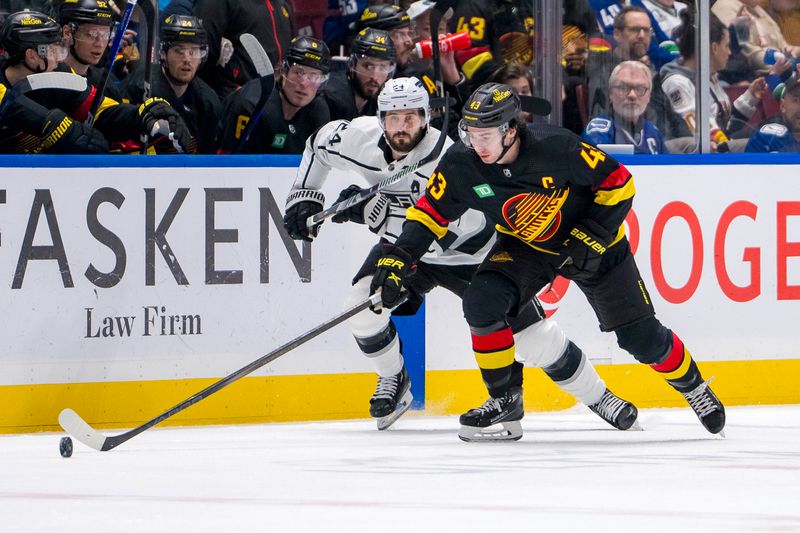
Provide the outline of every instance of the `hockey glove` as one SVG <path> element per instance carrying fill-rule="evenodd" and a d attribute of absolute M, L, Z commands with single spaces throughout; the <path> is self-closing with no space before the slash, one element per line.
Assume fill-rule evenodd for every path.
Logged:
<path fill-rule="evenodd" d="M 560 255 L 562 262 L 559 273 L 572 280 L 584 280 L 592 277 L 598 269 L 602 260 L 602 257 L 611 241 L 611 236 L 601 225 L 589 219 L 585 219 L 570 231 L 570 238 L 566 240 Z"/>
<path fill-rule="evenodd" d="M 333 216 L 331 220 L 335 223 L 341 223 L 352 221 L 361 224 L 366 224 L 372 232 L 381 235 L 385 232 L 384 225 L 389 212 L 390 198 L 381 194 L 375 194 L 367 200 L 351 207 Z M 343 202 L 361 192 L 364 189 L 354 184 L 341 191 L 337 199 L 336 203 Z"/>
<path fill-rule="evenodd" d="M 109 147 L 107 141 L 101 133 L 92 127 L 81 122 L 74 121 L 59 109 L 54 109 L 47 114 L 42 130 L 43 141 L 38 150 L 53 154 L 104 154 L 109 152 Z"/>
<path fill-rule="evenodd" d="M 307 224 L 308 218 L 322 211 L 325 201 L 324 196 L 320 191 L 309 189 L 297 189 L 291 193 L 287 199 L 285 215 L 284 216 L 284 227 L 292 239 L 312 242 L 313 238 L 317 236 L 319 229 L 319 225 L 309 228 Z"/>
<path fill-rule="evenodd" d="M 389 309 L 395 307 L 401 303 L 405 283 L 413 268 L 413 260 L 410 254 L 400 247 L 393 244 L 384 243 L 383 248 L 383 254 L 376 263 L 377 270 L 373 276 L 370 287 L 370 295 L 380 290 L 382 307 Z M 380 313 L 380 309 L 372 308 L 376 312 Z"/>
<path fill-rule="evenodd" d="M 188 153 L 191 141 L 191 135 L 182 118 L 170 105 L 166 100 L 159 98 L 150 98 L 140 105 L 138 109 L 138 114 L 141 120 L 143 139 L 146 143 L 149 139 L 156 139 L 160 137 L 166 137 L 171 141 L 178 153 Z"/>

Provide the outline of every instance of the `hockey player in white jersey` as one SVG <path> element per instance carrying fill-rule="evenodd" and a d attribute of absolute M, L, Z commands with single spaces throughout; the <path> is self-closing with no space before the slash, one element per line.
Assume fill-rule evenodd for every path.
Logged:
<path fill-rule="evenodd" d="M 309 229 L 306 220 L 323 209 L 325 201 L 321 189 L 332 169 L 348 170 L 361 176 L 368 187 L 430 154 L 441 132 L 429 126 L 430 114 L 428 93 L 417 78 L 397 78 L 386 83 L 378 98 L 378 117 L 362 116 L 350 122 L 342 120 L 328 123 L 308 140 L 295 182 L 287 200 L 284 225 L 293 239 L 312 241 L 320 227 Z M 517 345 L 518 358 L 511 379 L 501 383 L 494 381 L 491 371 L 481 371 L 487 388 L 511 388 L 518 392 L 514 404 L 500 406 L 491 398 L 480 407 L 462 415 L 459 436 L 465 441 L 516 440 L 523 436 L 520 421 L 524 414 L 521 391 L 523 364 L 541 367 L 561 388 L 577 397 L 610 424 L 619 429 L 628 429 L 634 424 L 638 413 L 636 407 L 611 393 L 581 350 L 567 338 L 554 321 L 545 318 L 540 304 L 535 299 L 513 314 L 510 325 L 513 331 L 526 331 Z M 392 310 L 393 315 L 416 314 L 425 294 L 439 285 L 461 297 L 476 269 L 494 242 L 494 230 L 477 211 L 468 210 L 418 263 L 408 288 L 408 301 Z M 350 319 L 349 324 L 360 350 L 370 361 L 378 376 L 377 387 L 370 401 L 370 415 L 377 419 L 378 430 L 386 429 L 410 407 L 412 396 L 402 354 L 402 345 L 388 314 L 366 310 Z M 394 242 L 401 231 L 406 211 L 423 194 L 429 176 L 439 161 L 434 160 L 362 203 L 334 216 L 332 221 L 340 223 L 350 221 L 366 225 L 382 239 L 371 251 L 356 275 L 346 303 L 347 308 L 369 297 L 371 277 L 386 242 Z M 358 193 L 362 188 L 352 184 L 341 192 L 337 201 L 342 201 Z M 447 139 L 443 153 L 453 142 Z"/>

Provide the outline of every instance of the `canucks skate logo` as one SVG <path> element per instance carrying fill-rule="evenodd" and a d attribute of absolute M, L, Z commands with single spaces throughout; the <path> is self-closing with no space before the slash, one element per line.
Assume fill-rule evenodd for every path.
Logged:
<path fill-rule="evenodd" d="M 551 238 L 557 231 L 561 222 L 560 210 L 566 201 L 569 193 L 569 189 L 558 189 L 549 194 L 535 193 L 519 194 L 506 201 L 502 210 L 504 218 L 514 235 L 526 242 L 544 242 Z"/>

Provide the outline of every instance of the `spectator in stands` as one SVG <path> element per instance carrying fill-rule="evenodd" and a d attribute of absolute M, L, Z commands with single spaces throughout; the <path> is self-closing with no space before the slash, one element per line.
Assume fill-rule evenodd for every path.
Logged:
<path fill-rule="evenodd" d="M 110 42 L 114 35 L 114 27 L 116 22 L 112 11 L 108 6 L 107 2 L 95 0 L 77 0 L 64 3 L 60 5 L 58 20 L 63 26 L 63 32 L 65 43 L 69 49 L 69 53 L 64 62 L 77 74 L 87 78 L 89 82 L 96 86 L 101 85 L 105 74 L 104 69 L 96 66 L 103 60 Z M 106 88 L 105 95 L 119 101 L 120 95 L 118 88 L 118 81 L 112 76 Z"/>
<path fill-rule="evenodd" d="M 649 14 L 644 8 L 632 6 L 626 6 L 614 17 L 614 26 L 613 37 L 616 44 L 612 51 L 590 55 L 588 70 L 589 102 L 589 111 L 592 116 L 608 113 L 608 81 L 610 74 L 614 67 L 623 61 L 631 60 L 641 62 L 653 69 L 648 53 L 653 29 Z"/>
<path fill-rule="evenodd" d="M 762 0 L 762 6 L 777 23 L 783 36 L 789 45 L 794 46 L 800 45 L 800 0 Z"/>
<path fill-rule="evenodd" d="M 223 123 L 222 152 L 262 153 L 273 154 L 299 154 L 303 152 L 306 140 L 322 125 L 330 121 L 330 114 L 326 102 L 318 93 L 328 78 L 330 69 L 330 52 L 323 41 L 298 35 L 291 43 L 286 53 L 286 58 L 280 66 L 280 79 L 262 111 L 255 108 L 260 96 L 260 80 L 251 80 L 238 91 L 230 95 L 223 103 Z M 261 115 L 246 143 L 242 142 L 248 123 Z"/>
<path fill-rule="evenodd" d="M 775 49 L 796 57 L 800 54 L 800 46 L 793 46 L 788 43 L 781 32 L 777 22 L 758 4 L 760 0 L 717 0 L 711 8 L 712 13 L 726 26 L 730 26 L 737 19 L 749 19 L 749 39 L 744 39 L 739 35 L 739 46 L 746 57 L 751 70 L 757 75 L 765 74 L 771 67 L 765 62 L 765 55 L 768 49 Z"/>
<path fill-rule="evenodd" d="M 377 111 L 377 97 L 385 82 L 392 77 L 396 67 L 394 46 L 388 32 L 381 30 L 366 28 L 360 31 L 353 42 L 346 72 L 333 72 L 325 88 L 324 96 L 329 108 L 331 120 L 349 120 L 362 115 L 374 115 Z"/>
<path fill-rule="evenodd" d="M 616 66 L 610 75 L 609 86 L 610 114 L 594 117 L 587 125 L 582 135 L 584 139 L 595 145 L 606 144 L 632 145 L 635 154 L 658 154 L 669 153 L 661 133 L 655 125 L 645 118 L 652 89 L 652 79 L 649 68 L 639 61 L 624 61 Z"/>
<path fill-rule="evenodd" d="M 200 66 L 207 56 L 208 51 L 207 36 L 201 22 L 195 16 L 171 15 L 162 21 L 159 31 L 160 53 L 160 65 L 153 65 L 148 80 L 151 86 L 149 95 L 145 95 L 144 85 L 145 77 L 144 69 L 139 69 L 125 80 L 122 91 L 125 99 L 137 105 L 150 96 L 163 98 L 180 113 L 192 136 L 192 152 L 211 154 L 217 151 L 220 133 L 219 122 L 221 111 L 221 102 L 212 88 L 196 76 Z"/>
<path fill-rule="evenodd" d="M 265 49 L 273 65 L 282 65 L 293 34 L 288 0 L 196 0 L 193 14 L 202 20 L 208 35 L 209 50 L 208 59 L 201 68 L 200 77 L 205 81 L 223 98 L 250 80 L 258 77 L 252 64 L 241 44 L 239 38 L 243 32 L 253 34 Z"/>
<path fill-rule="evenodd" d="M 756 106 L 764 96 L 767 86 L 763 76 L 754 80 L 745 92 L 731 104 L 729 97 L 719 83 L 718 72 L 726 66 L 730 53 L 730 34 L 728 28 L 712 13 L 710 19 L 710 65 L 711 81 L 710 85 L 712 100 L 711 125 L 712 150 L 741 151 L 744 147 L 744 142 L 728 142 L 735 136 L 741 141 L 750 134 L 744 127 L 755 111 Z M 692 10 L 687 10 L 682 15 L 684 22 L 678 31 L 678 42 L 681 54 L 681 58 L 664 66 L 660 72 L 662 88 L 673 111 L 682 117 L 693 136 L 696 131 L 695 72 L 696 72 L 694 15 Z M 672 151 L 683 151 L 695 143 L 691 142 L 682 149 Z"/>
<path fill-rule="evenodd" d="M 683 2 L 672 0 L 640 0 L 640 2 L 650 13 L 660 28 L 669 39 L 674 39 L 675 30 L 681 25 L 680 13 L 687 9 L 688 5 Z"/>
<path fill-rule="evenodd" d="M 367 0 L 328 0 L 328 7 L 331 13 L 337 13 L 326 18 L 323 27 L 323 38 L 334 55 L 342 53 L 347 55 L 352 40 L 352 36 L 356 33 L 354 25 L 359 15 L 368 4 Z"/>
<path fill-rule="evenodd" d="M 796 71 L 786 83 L 780 99 L 780 115 L 765 122 L 757 132 L 749 139 L 745 151 L 750 152 L 800 152 L 800 83 L 798 83 L 798 74 Z"/>

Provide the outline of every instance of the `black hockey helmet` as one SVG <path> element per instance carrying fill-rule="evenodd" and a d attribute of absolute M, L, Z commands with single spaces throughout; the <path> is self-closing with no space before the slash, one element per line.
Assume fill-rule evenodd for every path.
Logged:
<path fill-rule="evenodd" d="M 61 24 L 66 24 L 70 23 L 79 24 L 84 23 L 111 26 L 115 26 L 114 14 L 108 4 L 105 0 L 64 0 L 59 9 L 59 20 Z"/>
<path fill-rule="evenodd" d="M 305 36 L 298 36 L 292 40 L 286 56 L 286 61 L 289 65 L 294 64 L 298 64 L 303 65 L 320 70 L 324 74 L 328 74 L 330 70 L 331 55 L 327 46 L 324 41 Z"/>
<path fill-rule="evenodd" d="M 517 118 L 521 110 L 521 103 L 519 98 L 509 85 L 498 83 L 488 83 L 480 86 L 469 98 L 463 107 L 462 114 L 462 125 L 485 128 L 502 126 Z"/>
<path fill-rule="evenodd" d="M 376 4 L 365 8 L 360 14 L 352 29 L 360 30 L 364 28 L 372 28 L 389 31 L 395 29 L 409 27 L 411 20 L 407 12 L 398 6 L 390 4 Z"/>
<path fill-rule="evenodd" d="M 62 40 L 62 27 L 52 18 L 40 12 L 26 10 L 11 14 L 7 17 L 3 26 L 0 40 L 5 51 L 13 60 L 23 57 L 27 49 L 35 49 L 41 57 L 46 58 L 46 49 L 48 45 L 60 44 Z"/>
<path fill-rule="evenodd" d="M 181 15 L 170 15 L 161 22 L 159 29 L 159 38 L 161 43 L 169 43 L 182 42 L 202 45 L 207 45 L 207 33 L 203 26 L 202 21 L 195 16 Z"/>
<path fill-rule="evenodd" d="M 364 56 L 377 58 L 394 62 L 396 58 L 395 48 L 388 32 L 383 30 L 370 28 L 365 28 L 360 31 L 355 38 L 351 46 L 351 54 L 357 56 Z"/>

